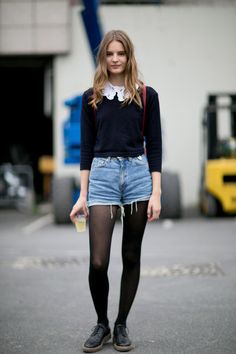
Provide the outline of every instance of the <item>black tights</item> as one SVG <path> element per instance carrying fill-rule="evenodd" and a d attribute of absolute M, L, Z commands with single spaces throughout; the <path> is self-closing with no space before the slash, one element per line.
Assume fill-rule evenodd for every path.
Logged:
<path fill-rule="evenodd" d="M 90 260 L 89 281 L 90 289 L 95 308 L 98 318 L 98 323 L 108 324 L 107 311 L 108 304 L 109 282 L 107 272 L 109 263 L 112 234 L 116 218 L 118 206 L 112 206 L 112 210 L 113 218 L 111 218 L 111 213 L 110 206 L 97 205 L 90 207 L 89 225 L 90 243 Z M 137 202 L 137 209 L 134 204 L 131 209 L 131 205 L 124 206 L 125 216 L 123 220 L 122 258 L 123 262 L 123 269 L 121 281 L 119 309 L 118 315 L 115 324 L 126 324 L 126 320 L 135 297 L 138 286 L 140 274 L 140 268 L 141 246 L 144 232 L 147 220 L 147 201 Z"/>

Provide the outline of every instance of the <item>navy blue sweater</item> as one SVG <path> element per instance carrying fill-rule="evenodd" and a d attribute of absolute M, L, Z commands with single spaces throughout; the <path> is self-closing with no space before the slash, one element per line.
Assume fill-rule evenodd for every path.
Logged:
<path fill-rule="evenodd" d="M 89 103 L 92 92 L 92 88 L 83 93 L 81 120 L 81 153 L 80 170 L 90 170 L 93 157 L 135 157 L 144 154 L 144 136 L 145 138 L 146 150 L 150 172 L 156 171 L 161 172 L 162 156 L 162 143 L 160 114 L 158 94 L 153 88 L 147 86 L 146 97 L 146 117 L 143 137 L 142 127 L 143 121 L 143 108 L 141 108 L 134 102 L 124 105 L 119 101 L 116 94 L 113 100 L 109 100 L 104 96 L 102 102 L 98 104 L 98 108 L 95 112 Z"/>

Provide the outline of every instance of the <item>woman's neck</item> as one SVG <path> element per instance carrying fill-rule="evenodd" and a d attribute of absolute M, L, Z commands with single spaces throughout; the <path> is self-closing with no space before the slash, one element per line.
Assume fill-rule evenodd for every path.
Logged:
<path fill-rule="evenodd" d="M 109 81 L 112 85 L 117 86 L 124 86 L 124 76 L 122 75 L 110 75 L 109 77 Z"/>

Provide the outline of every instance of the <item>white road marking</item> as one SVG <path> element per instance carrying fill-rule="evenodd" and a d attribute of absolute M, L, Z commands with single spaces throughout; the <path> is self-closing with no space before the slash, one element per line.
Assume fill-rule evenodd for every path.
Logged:
<path fill-rule="evenodd" d="M 41 267 L 41 259 L 38 257 L 19 257 L 12 265 L 12 267 L 16 269 L 22 269 L 33 268 L 31 267 L 37 268 Z"/>
<path fill-rule="evenodd" d="M 22 228 L 22 232 L 25 234 L 31 234 L 39 230 L 48 225 L 52 224 L 54 220 L 54 218 L 53 214 L 48 214 L 44 216 L 43 216 Z"/>
<path fill-rule="evenodd" d="M 171 266 L 167 266 L 153 267 L 154 268 L 149 267 L 145 267 L 141 269 L 141 276 L 148 277 L 159 277 L 178 276 L 182 276 L 187 275 L 191 276 L 206 275 L 211 276 L 224 275 L 224 273 L 218 265 L 219 264 L 213 263 L 202 263 L 198 264 L 191 264 L 187 265 L 181 264 L 175 264 Z"/>

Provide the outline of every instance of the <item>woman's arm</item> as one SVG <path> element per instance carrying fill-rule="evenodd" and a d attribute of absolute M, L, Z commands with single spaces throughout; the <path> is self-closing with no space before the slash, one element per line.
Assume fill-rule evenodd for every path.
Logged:
<path fill-rule="evenodd" d="M 147 112 L 146 111 L 147 116 L 145 128 L 146 145 L 146 149 L 149 166 L 150 172 L 161 172 L 162 166 L 162 135 L 161 124 L 160 111 L 159 98 L 157 93 L 152 87 L 147 87 L 147 104 L 146 108 Z"/>
<path fill-rule="evenodd" d="M 73 223 L 75 222 L 76 216 L 79 213 L 84 214 L 86 218 L 88 217 L 87 198 L 88 188 L 88 184 L 90 171 L 88 170 L 82 170 L 81 173 L 81 185 L 80 196 L 75 204 L 72 209 L 70 214 L 70 218 Z"/>
<path fill-rule="evenodd" d="M 71 211 L 70 216 L 71 221 L 74 223 L 76 219 L 76 215 L 79 213 L 83 214 L 88 218 L 87 198 L 89 178 L 90 170 L 93 157 L 93 152 L 96 133 L 96 129 L 94 119 L 94 114 L 90 105 L 89 107 L 88 100 L 92 93 L 92 89 L 86 90 L 83 95 L 82 100 L 81 124 L 81 128 L 80 132 L 81 136 L 81 144 L 80 167 L 81 185 L 80 196 Z"/>
<path fill-rule="evenodd" d="M 161 173 L 159 172 L 152 172 L 152 193 L 148 204 L 147 213 L 148 221 L 152 221 L 159 218 L 161 210 Z"/>
<path fill-rule="evenodd" d="M 147 93 L 147 123 L 145 128 L 147 157 L 152 178 L 152 193 L 149 202 L 147 211 L 148 221 L 152 221 L 159 218 L 161 209 L 161 181 L 162 159 L 162 137 L 161 126 L 160 113 L 159 100 L 157 92 L 152 88 L 148 86 Z"/>

